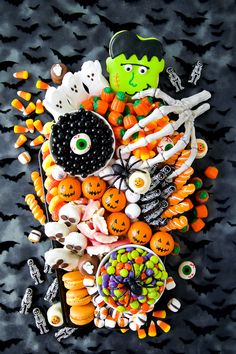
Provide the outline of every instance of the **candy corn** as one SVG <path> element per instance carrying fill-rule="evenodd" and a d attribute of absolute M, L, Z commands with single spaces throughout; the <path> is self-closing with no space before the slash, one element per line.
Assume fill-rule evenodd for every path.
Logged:
<path fill-rule="evenodd" d="M 44 137 L 41 135 L 37 137 L 32 141 L 31 140 L 30 146 L 36 146 L 41 145 L 44 141 Z"/>
<path fill-rule="evenodd" d="M 166 311 L 164 310 L 156 310 L 158 311 L 153 311 L 152 315 L 157 318 L 166 318 Z"/>
<path fill-rule="evenodd" d="M 13 107 L 18 110 L 22 112 L 24 112 L 25 108 L 23 104 L 17 99 L 13 99 L 13 101 L 11 103 L 12 107 Z"/>
<path fill-rule="evenodd" d="M 38 132 L 42 133 L 43 129 L 43 124 L 41 120 L 37 120 L 33 122 L 34 126 Z"/>
<path fill-rule="evenodd" d="M 121 333 L 125 333 L 130 329 L 126 328 L 122 328 L 120 329 Z"/>
<path fill-rule="evenodd" d="M 151 321 L 150 325 L 148 329 L 148 335 L 151 337 L 155 337 L 157 333 L 156 331 L 156 327 L 154 321 Z"/>
<path fill-rule="evenodd" d="M 50 86 L 46 83 L 40 80 L 39 79 L 36 83 L 36 88 L 40 89 L 41 90 L 47 90 Z"/>
<path fill-rule="evenodd" d="M 144 329 L 140 329 L 137 331 L 139 339 L 143 339 L 147 336 L 145 330 Z"/>
<path fill-rule="evenodd" d="M 36 102 L 36 107 L 35 112 L 36 114 L 40 114 L 44 113 L 44 108 L 41 100 L 39 98 Z"/>
<path fill-rule="evenodd" d="M 29 115 L 35 111 L 35 104 L 31 101 L 25 109 L 23 113 L 24 116 L 28 116 Z"/>
<path fill-rule="evenodd" d="M 23 91 L 17 91 L 17 95 L 27 101 L 30 101 L 31 97 L 31 93 Z"/>
<path fill-rule="evenodd" d="M 51 132 L 52 124 L 53 126 L 54 122 L 48 122 L 46 123 L 45 123 L 43 127 L 42 133 L 48 140 Z"/>
<path fill-rule="evenodd" d="M 27 119 L 26 121 L 26 125 L 30 133 L 34 133 L 34 130 L 33 119 Z"/>
<path fill-rule="evenodd" d="M 29 75 L 28 71 L 18 71 L 20 72 L 15 72 L 13 75 L 14 78 L 20 79 L 24 79 L 24 80 L 28 79 Z"/>
<path fill-rule="evenodd" d="M 28 132 L 28 128 L 24 127 L 25 126 L 15 125 L 14 128 L 14 133 L 18 134 L 19 133 L 27 133 Z"/>
<path fill-rule="evenodd" d="M 25 151 L 26 152 L 22 152 L 18 157 L 19 162 L 22 164 L 27 164 L 31 161 L 31 157 L 29 153 Z"/>
<path fill-rule="evenodd" d="M 27 138 L 22 134 L 21 134 L 16 141 L 14 145 L 15 148 L 18 148 L 24 144 L 27 140 Z"/>
<path fill-rule="evenodd" d="M 163 321 L 159 320 L 157 320 L 157 325 L 166 333 L 170 331 L 171 327 L 170 325 Z"/>

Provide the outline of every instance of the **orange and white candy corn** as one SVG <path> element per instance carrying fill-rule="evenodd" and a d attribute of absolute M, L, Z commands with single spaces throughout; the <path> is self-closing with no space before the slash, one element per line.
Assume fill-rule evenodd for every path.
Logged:
<path fill-rule="evenodd" d="M 23 104 L 17 99 L 13 99 L 11 103 L 12 107 L 13 107 L 21 112 L 24 112 L 25 108 Z"/>
<path fill-rule="evenodd" d="M 30 101 L 31 97 L 31 93 L 24 91 L 17 91 L 17 95 L 23 99 L 27 101 Z"/>
<path fill-rule="evenodd" d="M 44 107 L 42 102 L 39 98 L 36 102 L 36 107 L 35 112 L 36 114 L 40 114 L 44 113 Z"/>
<path fill-rule="evenodd" d="M 21 134 L 16 141 L 14 145 L 15 148 L 18 148 L 24 144 L 27 140 L 27 138 L 22 134 Z"/>
<path fill-rule="evenodd" d="M 137 331 L 139 339 L 143 339 L 146 338 L 147 335 L 146 334 L 145 330 L 141 328 L 142 329 L 138 329 L 138 331 Z"/>
<path fill-rule="evenodd" d="M 170 331 L 171 327 L 170 325 L 163 321 L 159 320 L 157 320 L 157 325 L 166 333 L 168 333 Z"/>
<path fill-rule="evenodd" d="M 21 133 L 27 133 L 28 132 L 28 128 L 24 127 L 25 126 L 15 125 L 14 128 L 14 133 L 18 134 Z"/>
<path fill-rule="evenodd" d="M 34 130 L 33 119 L 27 119 L 26 122 L 25 122 L 28 129 L 30 133 L 34 133 Z"/>
<path fill-rule="evenodd" d="M 166 318 L 166 311 L 164 310 L 156 310 L 158 311 L 153 311 L 152 315 L 156 318 L 163 318 L 161 319 Z"/>
<path fill-rule="evenodd" d="M 22 164 L 27 164 L 31 161 L 31 157 L 29 153 L 25 151 L 26 152 L 22 152 L 18 157 L 19 162 Z"/>
<path fill-rule="evenodd" d="M 44 141 L 44 137 L 41 135 L 37 137 L 32 141 L 30 142 L 30 146 L 36 146 L 41 145 Z"/>
<path fill-rule="evenodd" d="M 157 333 L 156 328 L 154 321 L 151 321 L 150 325 L 148 329 L 148 336 L 153 337 L 155 337 Z"/>
<path fill-rule="evenodd" d="M 53 124 L 55 123 L 53 122 L 49 122 L 45 123 L 43 127 L 42 133 L 48 140 L 51 133 L 51 129 Z"/>
<path fill-rule="evenodd" d="M 25 109 L 23 113 L 24 116 L 28 116 L 29 115 L 35 111 L 35 104 L 31 101 Z"/>
<path fill-rule="evenodd" d="M 40 89 L 41 90 L 47 90 L 50 86 L 46 83 L 40 80 L 39 79 L 36 83 L 36 88 Z"/>
<path fill-rule="evenodd" d="M 42 133 L 43 129 L 43 124 L 41 120 L 35 120 L 33 124 L 34 124 L 34 126 L 38 132 Z"/>
<path fill-rule="evenodd" d="M 28 79 L 29 75 L 28 71 L 18 71 L 20 72 L 15 72 L 13 75 L 14 78 L 20 79 L 24 79 L 24 80 Z"/>

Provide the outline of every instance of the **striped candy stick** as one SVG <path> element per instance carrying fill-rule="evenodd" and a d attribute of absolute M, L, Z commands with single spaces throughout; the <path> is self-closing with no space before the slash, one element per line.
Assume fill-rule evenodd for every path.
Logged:
<path fill-rule="evenodd" d="M 185 161 L 189 158 L 191 151 L 192 150 L 183 150 L 176 163 L 175 166 L 176 169 L 180 168 Z"/>
<path fill-rule="evenodd" d="M 176 218 L 170 219 L 166 226 L 160 228 L 160 231 L 169 231 L 178 229 L 180 230 L 184 228 L 184 227 L 188 225 L 188 219 L 184 216 L 180 216 L 180 218 Z"/>
<path fill-rule="evenodd" d="M 185 171 L 175 178 L 174 182 L 177 188 L 177 190 L 181 189 L 186 183 L 194 172 L 194 169 L 191 167 L 190 167 L 185 170 Z"/>
<path fill-rule="evenodd" d="M 35 219 L 39 221 L 42 225 L 44 225 L 46 221 L 46 216 L 45 216 L 43 211 L 40 207 L 38 203 L 33 194 L 29 194 L 25 196 L 25 201 L 29 207 L 32 212 Z"/>
<path fill-rule="evenodd" d="M 179 204 L 168 207 L 161 216 L 163 218 L 170 218 L 178 214 L 181 214 L 193 208 L 193 205 L 190 199 L 184 199 L 182 203 L 181 201 Z"/>
<path fill-rule="evenodd" d="M 195 185 L 193 184 L 189 184 L 184 186 L 179 190 L 172 194 L 168 199 L 169 204 L 171 205 L 175 205 L 179 203 L 184 200 L 187 196 L 193 193 L 194 193 L 195 189 Z"/>

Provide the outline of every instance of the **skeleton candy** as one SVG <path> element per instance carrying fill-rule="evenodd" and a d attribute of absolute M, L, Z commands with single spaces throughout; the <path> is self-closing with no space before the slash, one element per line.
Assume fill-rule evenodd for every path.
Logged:
<path fill-rule="evenodd" d="M 55 336 L 58 342 L 61 342 L 62 339 L 65 339 L 72 335 L 78 328 L 74 327 L 75 328 L 68 327 L 64 327 L 59 330 L 59 331 L 55 333 Z"/>
<path fill-rule="evenodd" d="M 160 228 L 160 231 L 168 231 L 177 229 L 181 229 L 188 225 L 188 219 L 184 216 L 180 216 L 180 218 L 176 218 L 172 219 L 168 222 L 166 226 Z"/>
<path fill-rule="evenodd" d="M 44 282 L 43 281 L 41 278 L 41 275 L 39 270 L 37 266 L 35 264 L 33 260 L 34 259 L 28 259 L 27 264 L 28 264 L 31 278 L 34 280 L 36 286 L 37 285 Z"/>
<path fill-rule="evenodd" d="M 47 222 L 45 226 L 45 233 L 47 237 L 53 240 L 55 240 L 63 244 L 65 240 L 65 239 L 69 234 L 70 230 L 69 229 L 65 224 L 58 222 Z"/>
<path fill-rule="evenodd" d="M 44 300 L 50 302 L 51 304 L 56 297 L 58 292 L 59 287 L 57 278 L 55 278 L 51 284 L 48 288 L 48 289 L 44 297 Z"/>
<path fill-rule="evenodd" d="M 39 308 L 34 308 L 32 312 L 33 312 L 34 317 L 36 326 L 39 329 L 40 333 L 41 334 L 45 334 L 50 331 L 49 330 L 47 326 L 45 318 Z"/>
<path fill-rule="evenodd" d="M 43 272 L 46 273 L 51 274 L 52 273 L 52 269 L 45 261 L 44 268 Z"/>
<path fill-rule="evenodd" d="M 189 184 L 185 186 L 182 186 L 184 187 L 171 195 L 173 196 L 170 196 L 168 202 L 169 200 L 170 205 L 175 205 L 182 201 L 183 200 L 189 195 L 194 193 L 195 189 L 195 185 L 193 184 Z"/>
<path fill-rule="evenodd" d="M 168 77 L 170 82 L 172 85 L 176 90 L 176 92 L 178 92 L 184 89 L 184 87 L 182 85 L 180 77 L 179 77 L 172 67 L 168 67 L 166 70 L 167 74 L 168 72 Z"/>
<path fill-rule="evenodd" d="M 25 201 L 29 207 L 33 214 L 35 219 L 39 221 L 42 225 L 44 225 L 46 220 L 46 216 L 45 216 L 43 211 L 40 207 L 38 203 L 33 194 L 29 194 L 25 196 Z"/>
<path fill-rule="evenodd" d="M 197 82 L 200 78 L 203 66 L 203 64 L 199 61 L 197 61 L 191 73 L 190 78 L 188 81 L 190 83 L 191 83 L 196 86 Z"/>
<path fill-rule="evenodd" d="M 29 310 L 32 304 L 33 290 L 31 288 L 27 288 L 25 291 L 24 295 L 21 302 L 21 306 L 19 312 L 19 313 L 24 314 L 28 314 L 29 312 Z"/>
<path fill-rule="evenodd" d="M 37 196 L 40 197 L 41 201 L 44 202 L 44 197 L 43 184 L 42 179 L 38 172 L 36 171 L 35 171 L 31 173 L 31 178 L 34 184 L 34 186 Z"/>
<path fill-rule="evenodd" d="M 166 210 L 164 212 L 161 216 L 161 217 L 166 218 L 170 218 L 173 216 L 178 215 L 176 214 L 181 214 L 191 209 L 193 206 L 192 201 L 191 203 L 190 199 L 185 199 L 184 201 L 176 205 L 171 206 Z"/>
<path fill-rule="evenodd" d="M 189 168 L 185 170 L 185 171 L 175 178 L 174 182 L 178 190 L 182 188 L 186 183 L 194 172 L 193 168 L 191 167 L 189 167 Z"/>

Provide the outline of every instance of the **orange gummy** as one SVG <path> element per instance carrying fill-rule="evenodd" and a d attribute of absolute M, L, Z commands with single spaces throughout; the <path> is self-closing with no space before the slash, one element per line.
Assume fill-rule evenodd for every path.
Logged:
<path fill-rule="evenodd" d="M 219 171 L 216 167 L 212 166 L 208 166 L 205 170 L 204 172 L 205 176 L 209 178 L 210 179 L 216 179 L 218 175 Z"/>

